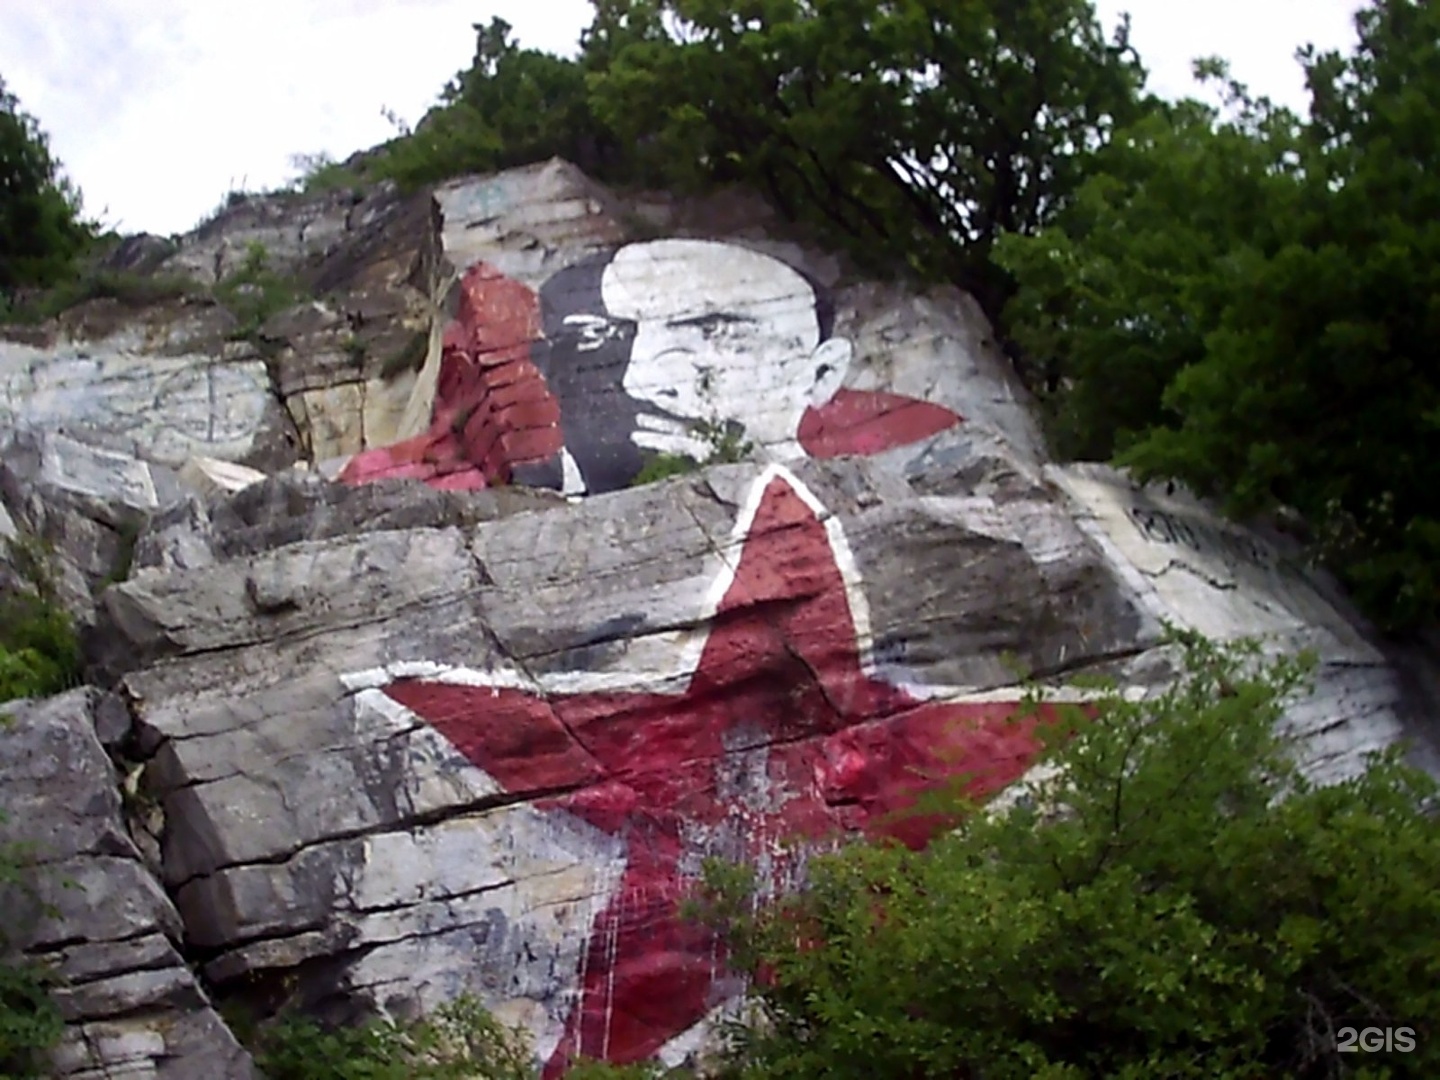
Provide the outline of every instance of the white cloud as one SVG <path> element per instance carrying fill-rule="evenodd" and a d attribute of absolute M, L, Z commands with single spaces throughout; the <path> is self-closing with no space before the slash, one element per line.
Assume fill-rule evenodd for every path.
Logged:
<path fill-rule="evenodd" d="M 1255 92 L 1302 111 L 1307 105 L 1302 69 L 1294 57 L 1296 49 L 1312 42 L 1323 51 L 1335 48 L 1348 53 L 1354 45 L 1353 15 L 1362 6 L 1360 0 L 1210 0 L 1202 4 L 1188 4 L 1170 0 L 1098 0 L 1096 6 L 1106 27 L 1114 26 L 1123 11 L 1132 12 L 1132 40 L 1150 71 L 1150 88 L 1170 98 L 1197 93 L 1191 77 L 1191 60 L 1215 54 L 1229 60 L 1232 75 Z"/>
<path fill-rule="evenodd" d="M 587 0 L 278 0 L 49 0 L 43 3 L 0 2 L 0 74 L 51 135 L 54 150 L 85 194 L 87 210 L 127 230 L 184 231 L 215 206 L 232 186 L 277 186 L 291 175 L 290 155 L 325 151 L 339 158 L 392 134 L 380 111 L 389 107 L 410 123 L 418 119 L 450 77 L 470 63 L 475 45 L 471 24 L 497 14 L 512 23 L 522 44 L 570 54 L 591 10 Z M 1168 0 L 1101 0 L 1099 7 L 1108 25 L 1123 7 L 1134 11 L 1134 40 L 1152 70 L 1152 85 L 1164 93 L 1189 93 L 1189 60 L 1211 53 L 1231 57 L 1234 74 L 1257 91 L 1303 106 L 1302 81 L 1291 54 L 1304 41 L 1349 48 L 1354 0 L 1215 0 L 1200 6 Z"/>

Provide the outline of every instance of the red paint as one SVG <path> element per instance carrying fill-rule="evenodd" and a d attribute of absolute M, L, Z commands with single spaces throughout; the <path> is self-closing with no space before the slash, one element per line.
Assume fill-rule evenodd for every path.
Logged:
<path fill-rule="evenodd" d="M 508 792 L 563 792 L 536 805 L 572 815 L 627 841 L 627 862 L 619 887 L 592 925 L 577 1001 L 543 1076 L 558 1077 L 573 1057 L 585 1055 L 623 1062 L 644 1059 L 699 1020 L 727 994 L 714 940 L 678 918 L 677 907 L 700 855 L 768 856 L 781 879 L 795 870 L 774 852 L 774 841 L 861 829 L 922 845 L 944 821 L 903 816 L 921 792 L 949 778 L 967 777 L 966 791 L 980 797 L 1020 777 L 1037 752 L 1032 719 L 1011 721 L 1016 703 L 928 704 L 864 672 L 843 577 L 824 526 L 784 479 L 769 484 L 695 672 L 684 694 L 587 693 L 540 698 L 518 690 L 401 681 L 387 691 L 434 726 Z M 743 746 L 768 748 L 750 755 L 735 753 Z"/>
<path fill-rule="evenodd" d="M 443 489 L 476 489 L 508 482 L 514 465 L 552 459 L 561 449 L 558 403 L 529 357 L 530 343 L 542 334 L 538 300 L 533 291 L 482 262 L 470 268 L 461 280 L 457 319 L 445 328 L 431 425 L 425 436 L 355 455 L 338 474 L 342 482 L 357 484 L 392 478 L 419 479 Z"/>
<path fill-rule="evenodd" d="M 842 388 L 824 405 L 807 409 L 798 428 L 797 439 L 810 457 L 817 458 L 875 454 L 891 448 L 916 442 L 959 424 L 963 419 L 951 410 L 929 402 L 881 391 L 857 391 Z"/>
<path fill-rule="evenodd" d="M 417 468 L 421 460 L 438 463 L 463 461 L 478 474 L 464 481 L 465 488 L 507 483 L 515 466 L 552 460 L 562 447 L 559 403 L 529 356 L 531 343 L 543 335 L 537 295 L 484 262 L 472 266 L 461 279 L 457 317 L 445 328 L 430 429 L 425 436 L 356 455 L 340 472 L 342 482 L 359 484 L 387 478 L 417 478 L 438 487 L 455 487 L 454 471 Z M 826 404 L 806 410 L 796 437 L 810 457 L 825 458 L 851 454 L 871 454 L 921 440 L 961 422 L 960 416 L 941 406 L 895 394 L 842 389 Z M 423 460 L 415 447 L 425 446 Z"/>

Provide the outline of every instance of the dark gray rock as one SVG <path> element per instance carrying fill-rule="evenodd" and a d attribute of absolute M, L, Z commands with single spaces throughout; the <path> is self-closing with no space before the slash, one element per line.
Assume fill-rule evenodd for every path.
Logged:
<path fill-rule="evenodd" d="M 127 827 L 119 780 L 96 732 L 97 725 L 115 729 L 114 711 L 124 707 L 89 688 L 39 702 L 8 703 L 4 710 L 14 720 L 3 736 L 7 750 L 0 757 L 0 843 L 25 845 L 28 866 L 21 873 L 34 892 L 10 883 L 0 888 L 10 945 L 55 968 L 63 979 L 55 998 L 70 1027 L 54 1058 L 56 1077 L 147 1076 L 186 1080 L 248 1080 L 256 1075 L 249 1059 L 219 1019 L 178 948 L 184 937 L 180 916 L 142 862 Z"/>

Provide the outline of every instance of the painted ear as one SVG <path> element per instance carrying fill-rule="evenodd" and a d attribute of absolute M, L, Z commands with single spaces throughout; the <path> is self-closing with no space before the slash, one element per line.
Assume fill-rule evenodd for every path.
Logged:
<path fill-rule="evenodd" d="M 818 406 L 828 402 L 841 387 L 849 368 L 854 349 L 847 338 L 831 338 L 820 344 L 812 354 L 815 377 L 810 393 L 810 405 Z"/>

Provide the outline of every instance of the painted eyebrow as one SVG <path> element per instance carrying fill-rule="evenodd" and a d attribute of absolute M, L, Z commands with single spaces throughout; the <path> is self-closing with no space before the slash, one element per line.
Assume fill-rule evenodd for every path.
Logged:
<path fill-rule="evenodd" d="M 666 324 L 669 327 L 694 327 L 705 328 L 727 324 L 756 324 L 759 320 L 751 317 L 721 312 L 700 315 L 668 320 Z"/>

